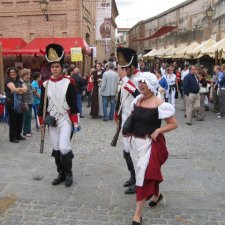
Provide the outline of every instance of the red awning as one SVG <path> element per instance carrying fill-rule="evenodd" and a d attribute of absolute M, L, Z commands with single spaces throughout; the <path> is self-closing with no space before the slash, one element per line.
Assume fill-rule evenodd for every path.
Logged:
<path fill-rule="evenodd" d="M 3 54 L 8 51 L 11 50 L 17 50 L 22 48 L 28 44 L 21 38 L 0 38 L 0 42 L 2 43 L 2 50 Z"/>
<path fill-rule="evenodd" d="M 89 54 L 91 53 L 91 50 L 86 42 L 83 38 L 35 38 L 28 44 L 23 48 L 21 49 L 15 50 L 11 50 L 4 53 L 7 54 L 35 54 L 39 55 L 41 54 L 45 54 L 45 49 L 48 44 L 53 43 L 62 45 L 66 54 L 70 54 L 71 50 L 69 50 L 73 47 L 80 47 L 85 50 L 86 53 Z"/>
<path fill-rule="evenodd" d="M 143 38 L 135 39 L 132 40 L 134 41 L 143 41 L 156 38 L 166 34 L 172 31 L 178 27 L 176 26 L 163 26 L 153 34 L 151 36 Z"/>

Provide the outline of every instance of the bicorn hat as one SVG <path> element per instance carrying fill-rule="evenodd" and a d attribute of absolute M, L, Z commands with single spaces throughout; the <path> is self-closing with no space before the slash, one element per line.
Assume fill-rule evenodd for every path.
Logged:
<path fill-rule="evenodd" d="M 136 69 L 138 65 L 137 60 L 137 54 L 135 50 L 128 48 L 124 48 L 120 47 L 118 48 L 117 49 L 117 54 L 118 66 L 124 68 L 122 67 L 127 67 L 134 66 Z"/>
<path fill-rule="evenodd" d="M 49 44 L 46 48 L 46 52 L 45 57 L 49 64 L 55 63 L 57 62 L 61 64 L 62 65 L 64 61 L 64 57 L 65 55 L 64 50 L 62 46 L 58 44 Z"/>

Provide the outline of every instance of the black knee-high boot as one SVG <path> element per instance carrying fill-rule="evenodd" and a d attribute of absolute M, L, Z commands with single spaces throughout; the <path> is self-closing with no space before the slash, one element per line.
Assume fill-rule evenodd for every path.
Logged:
<path fill-rule="evenodd" d="M 65 184 L 67 187 L 71 186 L 71 185 L 73 182 L 72 164 L 72 160 L 74 157 L 74 155 L 72 151 L 69 151 L 67 154 L 63 155 L 61 153 L 61 160 L 63 168 L 63 171 L 65 171 Z"/>
<path fill-rule="evenodd" d="M 124 183 L 124 187 L 129 187 L 125 192 L 125 194 L 131 194 L 135 193 L 135 184 L 136 180 L 135 176 L 135 172 L 132 160 L 130 155 L 131 154 L 124 151 L 124 157 L 126 161 L 128 169 L 130 173 L 130 175 L 131 175 L 129 180 Z"/>
<path fill-rule="evenodd" d="M 61 161 L 61 155 L 59 150 L 57 151 L 53 149 L 52 154 L 52 155 L 55 159 L 55 163 L 57 168 L 58 174 L 57 178 L 56 178 L 52 181 L 52 185 L 57 185 L 64 181 L 65 179 L 65 174 L 63 170 L 63 167 Z"/>

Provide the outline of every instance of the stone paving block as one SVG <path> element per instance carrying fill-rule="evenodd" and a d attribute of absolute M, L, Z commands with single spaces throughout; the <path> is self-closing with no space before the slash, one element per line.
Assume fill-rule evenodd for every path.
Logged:
<path fill-rule="evenodd" d="M 96 204 L 101 203 L 109 203 L 110 201 L 111 194 L 112 194 L 110 190 L 107 190 L 94 188 L 88 187 L 90 188 L 85 187 L 79 188 L 81 187 L 78 187 L 75 192 L 71 197 L 71 200 L 76 201 L 82 201 L 86 202 L 87 201 L 92 202 L 96 202 Z"/>
<path fill-rule="evenodd" d="M 0 192 L 1 192 L 5 189 L 8 184 L 9 183 L 5 183 L 1 182 L 0 185 Z M 1 175 L 1 174 L 0 173 L 0 175 Z M 2 177 L 1 178 L 2 180 Z"/>

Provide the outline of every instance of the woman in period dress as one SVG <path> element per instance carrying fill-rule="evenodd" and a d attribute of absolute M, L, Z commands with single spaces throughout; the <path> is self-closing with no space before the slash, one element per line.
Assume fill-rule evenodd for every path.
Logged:
<path fill-rule="evenodd" d="M 178 90 L 178 85 L 176 76 L 173 72 L 173 68 L 171 67 L 169 67 L 169 72 L 166 76 L 166 80 L 167 80 L 169 86 L 168 101 L 171 104 L 175 107 L 175 100 L 176 90 Z"/>
<path fill-rule="evenodd" d="M 98 63 L 96 65 L 96 70 L 94 71 L 92 71 L 91 75 L 93 83 L 93 89 L 91 101 L 91 110 L 90 114 L 92 117 L 93 118 L 101 118 L 102 116 L 103 111 L 102 108 L 102 97 L 100 93 L 101 84 L 103 72 L 101 69 L 101 65 L 102 64 Z"/>
<path fill-rule="evenodd" d="M 158 93 L 159 91 L 158 96 L 160 96 L 160 98 L 166 102 L 168 102 L 168 85 L 167 80 L 163 77 L 162 76 L 161 70 L 157 70 L 155 73 L 156 76 L 158 81 L 159 86 Z"/>
<path fill-rule="evenodd" d="M 135 98 L 132 105 L 132 116 L 133 120 L 132 135 L 130 139 L 131 148 L 130 153 L 134 165 L 136 176 L 136 208 L 133 220 L 132 225 L 140 225 L 142 220 L 141 213 L 146 200 L 151 199 L 148 205 L 150 207 L 156 206 L 163 196 L 159 191 L 159 183 L 163 180 L 162 175 L 160 170 L 161 166 L 165 162 L 168 157 L 168 153 L 165 144 L 163 133 L 169 132 L 177 127 L 177 123 L 175 117 L 174 118 L 175 110 L 171 104 L 165 102 L 156 96 L 158 87 L 158 83 L 157 79 L 153 74 L 147 73 L 143 73 L 139 79 L 138 77 L 140 95 Z M 161 120 L 165 120 L 166 124 L 161 127 Z"/>

